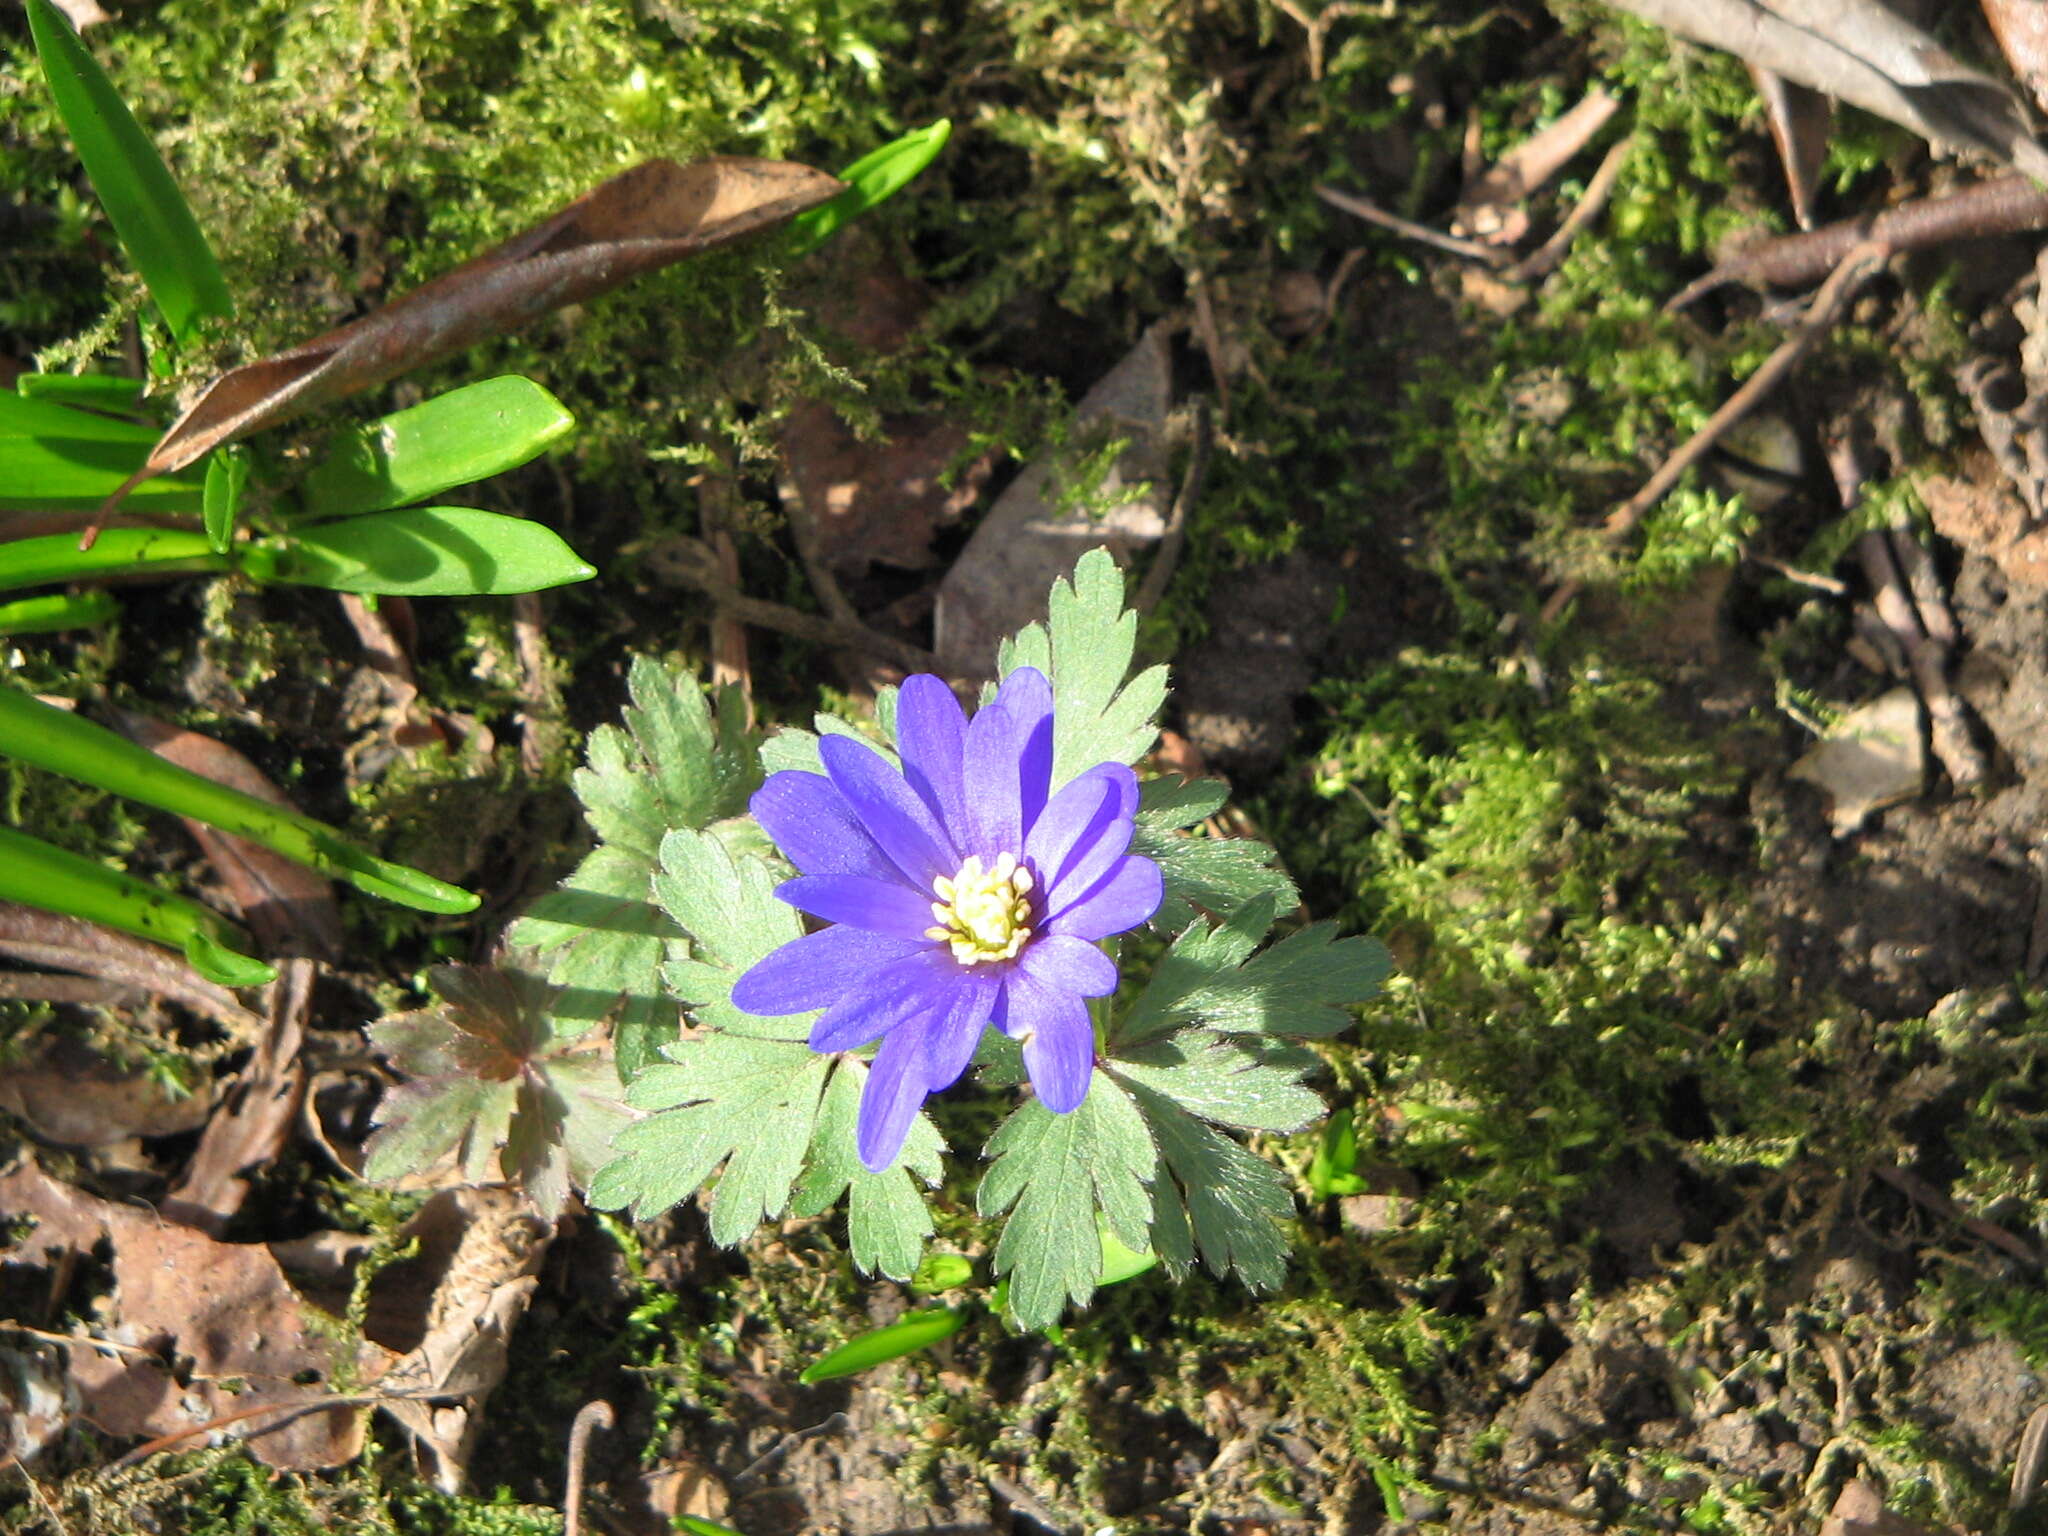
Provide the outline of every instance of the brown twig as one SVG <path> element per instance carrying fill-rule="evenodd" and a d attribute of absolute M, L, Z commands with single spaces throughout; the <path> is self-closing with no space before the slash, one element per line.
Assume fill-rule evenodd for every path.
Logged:
<path fill-rule="evenodd" d="M 1675 451 L 1637 493 L 1608 516 L 1602 528 L 1608 541 L 1617 542 L 1632 533 L 1647 513 L 1740 421 L 1791 372 L 1804 355 L 1836 324 L 1861 284 L 1881 268 L 1892 252 L 1882 240 L 1871 240 L 1853 247 L 1814 296 L 1798 326 L 1685 444 Z M 1547 602 L 1540 616 L 1545 623 L 1554 621 L 1582 589 L 1577 581 L 1566 581 Z"/>
<path fill-rule="evenodd" d="M 842 647 L 877 656 L 908 672 L 942 672 L 939 659 L 928 651 L 873 630 L 861 623 L 837 621 L 745 595 L 718 575 L 710 552 L 695 540 L 676 539 L 669 548 L 674 558 L 662 561 L 663 574 L 706 595 L 718 609 L 743 622 L 821 644 Z"/>
<path fill-rule="evenodd" d="M 757 1481 L 777 1463 L 804 1442 L 822 1436 L 846 1433 L 853 1425 L 846 1413 L 836 1412 L 823 1421 L 810 1427 L 785 1434 L 766 1452 L 751 1463 L 732 1479 L 729 1486 L 735 1494 Z"/>
<path fill-rule="evenodd" d="M 35 972 L 0 972 L 0 998 L 30 1002 L 59 1003 L 112 1008 L 136 1005 L 146 1001 L 150 995 L 145 989 L 118 982 L 78 976 Z"/>
<path fill-rule="evenodd" d="M 1919 1176 L 1895 1165 L 1880 1165 L 1872 1170 L 1878 1178 L 1890 1184 L 1910 1199 L 1950 1221 L 1980 1240 L 2003 1251 L 2034 1270 L 2040 1268 L 2041 1258 L 2026 1241 L 1994 1223 L 1970 1215 L 1947 1196 Z"/>
<path fill-rule="evenodd" d="M 1408 238 L 1496 268 L 1506 264 L 1508 257 L 1502 250 L 1444 233 L 1393 214 L 1364 199 L 1320 185 L 1314 189 L 1317 196 L 1330 205 Z"/>
<path fill-rule="evenodd" d="M 1307 35 L 1308 66 L 1311 80 L 1320 80 L 1323 76 L 1326 35 L 1331 25 L 1339 18 L 1363 12 L 1367 8 L 1353 0 L 1333 0 L 1312 18 L 1295 0 L 1275 0 L 1276 7 L 1304 28 Z"/>
<path fill-rule="evenodd" d="M 2048 192 L 2024 174 L 2000 176 L 1948 196 L 1917 200 L 1877 215 L 1835 223 L 1811 232 L 1761 241 L 1722 261 L 1666 304 L 1667 312 L 1679 309 L 1708 292 L 1731 283 L 1796 288 L 1815 282 L 1837 267 L 1856 246 L 1879 241 L 1895 252 L 1917 251 L 1956 240 L 2019 233 L 2048 225 Z"/>
<path fill-rule="evenodd" d="M 1633 146 L 1633 138 L 1624 138 L 1610 147 L 1578 201 L 1561 225 L 1538 250 L 1506 270 L 1502 275 L 1504 281 L 1523 285 L 1549 275 L 1563 260 L 1573 242 L 1604 209 Z"/>
<path fill-rule="evenodd" d="M 2016 1512 L 2031 1503 L 2041 1485 L 2044 1462 L 2048 1462 L 2048 1404 L 2035 1409 L 2026 1422 L 2015 1459 L 2008 1508 Z"/>
<path fill-rule="evenodd" d="M 584 1405 L 573 1420 L 567 1450 L 568 1471 L 564 1499 L 564 1536 L 580 1536 L 582 1525 L 582 1503 L 588 1445 L 596 1430 L 611 1428 L 615 1422 L 614 1412 L 608 1403 L 598 1400 Z"/>

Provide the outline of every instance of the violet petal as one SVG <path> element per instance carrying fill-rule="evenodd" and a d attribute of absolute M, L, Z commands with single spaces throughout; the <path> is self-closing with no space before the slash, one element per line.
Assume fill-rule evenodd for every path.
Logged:
<path fill-rule="evenodd" d="M 1023 1041 L 1023 1060 L 1033 1086 L 1046 1107 L 1056 1113 L 1069 1113 L 1084 1100 L 1092 1077 L 1094 1058 L 1094 1031 L 1085 1002 L 1073 993 L 1046 986 L 1025 974 L 1012 974 L 1005 987 L 1007 1007 L 1006 1033 Z"/>
<path fill-rule="evenodd" d="M 908 782 L 938 817 L 957 850 L 962 849 L 969 828 L 965 809 L 964 764 L 967 719 L 956 697 L 942 680 L 928 673 L 907 677 L 899 689 L 896 722 L 897 743 Z"/>
<path fill-rule="evenodd" d="M 1083 997 L 1103 996 L 1116 990 L 1119 970 L 1109 956 L 1089 942 L 1072 935 L 1056 934 L 1039 937 L 1027 944 L 1018 958 L 1018 967 L 1034 981 L 1051 988 Z"/>
<path fill-rule="evenodd" d="M 966 804 L 974 852 L 987 861 L 1004 852 L 1021 853 L 1025 835 L 1046 805 L 1053 757 L 1051 686 L 1042 673 L 1032 668 L 1018 668 L 1004 680 L 994 701 L 976 714 L 968 727 L 965 761 Z"/>
<path fill-rule="evenodd" d="M 954 993 L 925 1030 L 925 1085 L 933 1094 L 951 1086 L 967 1068 L 1003 987 L 1002 979 L 983 966 L 963 969 Z"/>
<path fill-rule="evenodd" d="M 885 880 L 853 875 L 801 876 L 779 884 L 775 897 L 826 921 L 848 923 L 857 927 L 911 941 L 924 941 L 925 931 L 935 925 L 931 900 L 897 879 Z"/>
<path fill-rule="evenodd" d="M 896 871 L 836 786 L 822 774 L 786 769 L 771 775 L 750 799 L 751 810 L 767 835 L 802 874 L 853 874 L 889 879 Z"/>
<path fill-rule="evenodd" d="M 1129 855 L 1118 861 L 1098 884 L 1064 908 L 1055 910 L 1041 921 L 1041 931 L 1048 935 L 1069 935 L 1093 942 L 1132 929 L 1152 919 L 1163 901 L 1163 876 L 1155 861 L 1140 855 Z"/>
<path fill-rule="evenodd" d="M 909 941 L 842 924 L 812 933 L 778 947 L 740 976 L 731 989 L 732 1004 L 746 1012 L 766 1017 L 782 1017 L 827 1007 L 847 994 L 849 976 L 868 977 L 882 967 L 917 952 L 919 947 Z"/>
<path fill-rule="evenodd" d="M 1104 763 L 1082 774 L 1055 793 L 1025 839 L 1025 853 L 1037 873 L 1046 909 L 1056 911 L 1087 892 L 1127 850 L 1134 830 L 1133 816 L 1139 799 L 1136 777 L 1127 766 Z"/>
<path fill-rule="evenodd" d="M 892 765 L 871 747 L 848 736 L 824 735 L 819 744 L 820 755 L 832 780 L 878 845 L 912 885 L 929 892 L 937 878 L 955 875 L 963 859 L 933 812 Z"/>
<path fill-rule="evenodd" d="M 855 1049 L 945 1007 L 956 989 L 959 970 L 939 952 L 928 949 L 888 964 L 872 974 L 841 979 L 841 995 L 813 1025 L 808 1044 L 815 1052 L 826 1053 Z"/>
<path fill-rule="evenodd" d="M 921 1067 L 924 1041 L 922 1028 L 914 1023 L 899 1027 L 888 1034 L 870 1067 L 859 1105 L 856 1144 L 862 1165 L 877 1174 L 887 1169 L 899 1155 L 910 1125 L 925 1097 Z"/>

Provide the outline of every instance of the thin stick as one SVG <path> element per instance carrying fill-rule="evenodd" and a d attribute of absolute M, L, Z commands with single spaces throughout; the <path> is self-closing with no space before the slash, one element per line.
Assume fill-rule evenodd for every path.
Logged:
<path fill-rule="evenodd" d="M 1539 249 L 1502 273 L 1503 280 L 1512 283 L 1528 283 L 1549 275 L 1562 261 L 1576 238 L 1604 210 L 1633 145 L 1633 138 L 1625 138 L 1611 146 L 1582 195 L 1562 224 Z"/>
<path fill-rule="evenodd" d="M 2032 1269 L 2041 1268 L 2041 1258 L 2024 1239 L 1985 1219 L 1973 1216 L 1925 1180 L 1905 1169 L 1894 1165 L 1878 1165 L 1871 1170 L 1877 1177 L 1892 1185 L 1910 1199 L 1954 1223 L 1983 1242 L 2000 1249 Z"/>
<path fill-rule="evenodd" d="M 908 672 L 943 673 L 943 666 L 934 654 L 871 629 L 862 624 L 840 622 L 748 596 L 722 581 L 716 574 L 710 553 L 694 540 L 677 540 L 682 558 L 666 563 L 664 574 L 705 594 L 721 610 L 742 622 L 830 646 L 838 646 L 878 656 Z"/>
<path fill-rule="evenodd" d="M 846 1433 L 853 1425 L 845 1413 L 835 1413 L 818 1424 L 786 1434 L 772 1447 L 733 1478 L 729 1486 L 736 1494 L 759 1479 L 769 1469 L 805 1441 L 825 1435 Z"/>
<path fill-rule="evenodd" d="M 1387 212 L 1368 201 L 1319 184 L 1314 190 L 1317 196 L 1331 205 L 1405 237 L 1493 267 L 1505 264 L 1505 254 L 1495 248 L 1446 234 Z"/>
<path fill-rule="evenodd" d="M 1609 542 L 1618 542 L 1633 532 L 1645 516 L 1712 448 L 1794 369 L 1799 361 L 1837 322 L 1862 283 L 1881 269 L 1892 253 L 1889 245 L 1874 239 L 1853 247 L 1817 292 L 1800 324 L 1687 442 L 1674 452 L 1633 497 L 1609 514 L 1602 528 Z M 1540 618 L 1545 623 L 1553 622 L 1583 588 L 1576 580 L 1565 582 L 1544 606 Z"/>
<path fill-rule="evenodd" d="M 582 1504 L 588 1446 L 592 1435 L 599 1429 L 610 1429 L 616 1421 L 609 1403 L 598 1400 L 585 1404 L 573 1420 L 567 1450 L 568 1469 L 564 1500 L 564 1536 L 582 1536 Z"/>
<path fill-rule="evenodd" d="M 2031 1503 L 2041 1484 L 2044 1460 L 2048 1460 L 2048 1405 L 2033 1410 L 2024 1428 L 2015 1461 L 2008 1508 L 2016 1512 Z"/>

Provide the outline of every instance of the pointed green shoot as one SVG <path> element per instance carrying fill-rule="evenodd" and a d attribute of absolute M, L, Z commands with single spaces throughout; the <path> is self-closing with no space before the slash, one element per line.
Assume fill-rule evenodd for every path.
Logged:
<path fill-rule="evenodd" d="M 913 1313 L 893 1324 L 860 1335 L 820 1358 L 798 1376 L 801 1383 L 808 1385 L 854 1374 L 931 1346 L 957 1333 L 964 1320 L 964 1312 L 955 1308 L 932 1308 Z"/>
<path fill-rule="evenodd" d="M 404 506 L 522 465 L 573 431 L 575 419 L 545 388 L 522 376 L 505 376 L 464 386 L 340 435 L 326 457 L 310 472 L 303 485 L 304 508 L 310 518 L 336 518 Z"/>
<path fill-rule="evenodd" d="M 239 566 L 253 579 L 310 585 L 351 592 L 415 596 L 520 594 L 586 579 L 597 573 L 551 529 L 527 519 L 457 507 L 414 507 L 304 527 L 291 534 L 257 540 L 236 551 Z"/>
<path fill-rule="evenodd" d="M 101 590 L 76 594 L 51 594 L 0 604 L 0 635 L 46 633 L 91 626 L 106 622 L 118 614 L 120 604 L 109 594 Z"/>
<path fill-rule="evenodd" d="M 171 331 L 181 343 L 189 339 L 201 317 L 230 315 L 233 306 L 215 257 L 154 146 L 69 23 L 48 0 L 26 0 L 30 28 L 54 101 L 89 177 L 125 250 L 136 266 Z"/>
<path fill-rule="evenodd" d="M 927 1255 L 919 1265 L 911 1280 L 912 1288 L 926 1292 L 936 1292 L 959 1287 L 973 1280 L 975 1271 L 972 1261 L 958 1254 L 936 1252 Z"/>
<path fill-rule="evenodd" d="M 731 1527 L 703 1517 L 683 1515 L 675 1515 L 674 1519 L 679 1529 L 691 1536 L 745 1536 L 745 1534 Z"/>
<path fill-rule="evenodd" d="M 844 225 L 893 195 L 929 165 L 950 138 L 950 120 L 943 119 L 903 136 L 857 160 L 839 175 L 848 188 L 828 201 L 796 217 L 790 222 L 792 258 L 812 253 Z"/>
<path fill-rule="evenodd" d="M 261 985 L 275 979 L 273 968 L 234 949 L 235 930 L 223 917 L 190 901 L 9 828 L 0 828 L 0 898 L 98 923 L 182 950 L 196 971 L 217 984 L 233 987 Z"/>
<path fill-rule="evenodd" d="M 160 432 L 145 424 L 71 408 L 52 399 L 0 391 L 0 511 L 92 511 L 145 461 Z M 137 487 L 123 507 L 136 513 L 198 511 L 202 500 L 199 482 L 189 474 L 160 477 Z"/>
<path fill-rule="evenodd" d="M 210 549 L 217 554 L 227 554 L 231 546 L 235 523 L 249 471 L 249 460 L 245 450 L 236 445 L 215 450 L 208 458 L 203 496 L 202 517 L 205 536 Z"/>
<path fill-rule="evenodd" d="M 0 687 L 0 753 L 122 796 L 217 827 L 352 884 L 364 891 L 419 910 L 447 914 L 466 913 L 479 905 L 477 896 L 415 870 L 382 860 L 351 846 L 322 822 L 267 803 L 170 764 L 115 733 L 10 687 Z"/>

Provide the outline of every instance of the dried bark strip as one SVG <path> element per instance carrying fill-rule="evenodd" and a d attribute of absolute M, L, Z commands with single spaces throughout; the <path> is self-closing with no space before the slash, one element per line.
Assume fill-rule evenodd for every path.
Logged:
<path fill-rule="evenodd" d="M 2023 174 L 1999 176 L 1957 193 L 1908 203 L 1877 215 L 1835 223 L 1811 232 L 1761 241 L 1720 262 L 1713 270 L 1684 289 L 1666 305 L 1667 312 L 1677 310 L 1705 294 L 1730 283 L 1793 288 L 1808 286 L 1834 269 L 1855 246 L 1866 241 L 1882 242 L 1896 252 L 1918 251 L 1957 240 L 2000 236 L 2048 227 L 2048 192 Z"/>
<path fill-rule="evenodd" d="M 142 467 L 102 508 L 102 517 L 143 480 L 187 466 L 214 448 L 307 410 L 381 384 L 495 335 L 519 329 L 553 310 L 588 300 L 647 273 L 777 224 L 824 202 L 843 188 L 837 178 L 792 162 L 714 156 L 685 166 L 666 159 L 651 160 L 607 181 L 547 220 L 359 320 L 288 350 L 221 375 L 161 438 Z"/>

